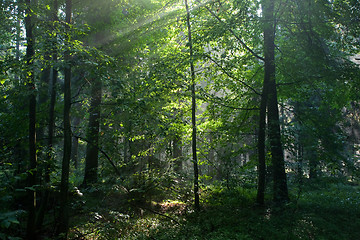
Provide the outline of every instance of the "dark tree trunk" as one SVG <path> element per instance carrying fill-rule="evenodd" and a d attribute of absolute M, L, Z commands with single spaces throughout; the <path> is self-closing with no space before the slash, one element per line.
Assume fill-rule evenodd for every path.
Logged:
<path fill-rule="evenodd" d="M 79 132 L 75 130 L 75 132 L 72 141 L 72 145 L 71 158 L 73 162 L 75 170 L 76 169 L 78 169 L 78 164 L 79 166 L 78 159 L 78 155 L 79 141 L 79 137 L 78 139 Z M 75 116 L 73 119 L 73 128 L 76 129 L 77 129 L 79 125 L 81 120 L 79 117 Z"/>
<path fill-rule="evenodd" d="M 28 191 L 28 211 L 27 234 L 27 239 L 37 239 L 36 228 L 36 190 L 31 190 L 36 184 L 37 159 L 36 148 L 36 100 L 34 71 L 33 66 L 33 58 L 35 54 L 34 45 L 33 27 L 32 16 L 32 4 L 31 0 L 26 0 L 25 20 L 26 38 L 27 43 L 26 54 L 26 59 L 27 71 L 26 75 L 27 77 L 26 82 L 29 88 L 30 93 L 29 94 L 29 158 L 28 183 L 29 188 Z"/>
<path fill-rule="evenodd" d="M 51 72 L 51 68 L 48 66 L 44 66 L 44 67 L 40 75 L 40 83 L 38 87 L 38 98 L 37 107 L 39 112 L 41 112 L 49 98 L 48 92 L 48 88 L 50 81 Z M 37 130 L 38 145 L 40 149 L 44 146 L 46 145 L 45 136 L 46 132 L 45 131 L 46 121 L 47 121 L 46 117 L 38 119 L 38 121 L 40 126 Z M 40 163 L 38 167 L 38 175 L 43 177 L 44 167 L 41 160 L 38 162 Z M 46 52 L 44 58 L 45 62 L 49 62 L 50 60 L 50 55 L 49 50 L 46 50 Z M 40 157 L 42 160 L 42 157 L 43 151 L 40 151 Z"/>
<path fill-rule="evenodd" d="M 209 151 L 208 156 L 210 165 L 209 163 L 208 168 L 208 175 L 212 177 L 213 180 L 216 180 L 216 174 L 215 157 L 215 152 L 213 144 L 213 133 L 210 133 L 208 137 L 209 141 L 210 148 Z"/>
<path fill-rule="evenodd" d="M 88 141 L 86 152 L 86 156 L 84 180 L 83 183 L 85 186 L 89 184 L 96 183 L 98 178 L 98 164 L 99 142 L 100 116 L 101 113 L 100 108 L 101 103 L 102 91 L 101 81 L 97 80 L 94 80 L 91 91 L 91 99 L 89 113 L 89 121 L 87 137 Z"/>
<path fill-rule="evenodd" d="M 73 162 L 75 170 L 76 168 L 77 170 L 79 165 L 78 158 L 79 141 L 79 138 L 75 136 L 74 136 L 72 140 L 72 151 L 71 158 Z"/>
<path fill-rule="evenodd" d="M 193 61 L 193 52 L 192 43 L 191 32 L 190 17 L 190 13 L 188 4 L 187 0 L 185 0 L 186 9 L 187 13 L 187 20 L 188 36 L 190 55 L 190 66 L 192 85 L 191 83 L 192 111 L 192 150 L 194 173 L 194 205 L 196 210 L 200 209 L 199 196 L 199 185 L 198 176 L 199 174 L 197 158 L 197 144 L 196 135 L 197 137 L 196 128 L 196 108 L 195 85 L 195 73 Z"/>
<path fill-rule="evenodd" d="M 270 145 L 272 157 L 273 177 L 274 184 L 273 191 L 273 197 L 274 201 L 279 203 L 288 201 L 288 193 L 286 175 L 285 171 L 283 150 L 281 140 L 277 94 L 275 75 L 275 29 L 274 6 L 274 0 L 262 0 L 262 11 L 264 18 L 264 44 L 265 66 L 265 78 L 264 82 L 269 82 L 268 89 L 268 124 Z"/>
<path fill-rule="evenodd" d="M 56 94 L 56 87 L 58 75 L 58 73 L 57 69 L 53 68 L 52 81 L 51 91 L 50 96 L 49 117 L 48 130 L 48 159 L 47 158 L 48 164 L 45 173 L 45 180 L 48 184 L 50 181 L 50 174 L 51 168 L 50 170 L 51 163 L 53 160 L 53 156 L 52 152 L 54 136 L 55 118 L 55 114 Z M 53 55 L 53 60 L 57 62 L 57 55 L 55 52 Z"/>
<path fill-rule="evenodd" d="M 69 205 L 68 201 L 69 179 L 69 169 L 71 154 L 71 124 L 70 120 L 71 98 L 71 69 L 70 60 L 71 58 L 69 50 L 64 53 L 64 59 L 67 64 L 66 65 L 64 73 L 64 114 L 63 118 L 64 124 L 64 145 L 62 166 L 62 170 L 60 190 L 60 212 L 58 226 L 58 231 L 60 239 L 67 239 L 67 237 L 69 226 Z M 66 24 L 67 44 L 71 45 L 70 44 L 70 40 L 69 31 L 71 22 L 72 8 L 72 0 L 66 0 L 65 15 L 66 13 Z"/>
<path fill-rule="evenodd" d="M 178 136 L 176 136 L 173 141 L 173 159 L 175 159 L 174 166 L 174 170 L 177 172 L 181 172 L 182 170 L 182 153 L 181 142 L 181 138 Z"/>
<path fill-rule="evenodd" d="M 302 145 L 298 143 L 297 146 L 298 146 L 297 155 L 297 166 L 298 164 L 297 171 L 297 176 L 300 182 L 302 182 L 303 176 L 303 147 Z"/>
<path fill-rule="evenodd" d="M 308 157 L 309 165 L 309 178 L 312 179 L 316 179 L 318 176 L 318 165 L 317 148 L 318 147 L 315 142 L 315 146 L 312 146 L 308 148 L 307 157 Z"/>
<path fill-rule="evenodd" d="M 128 166 L 126 171 L 130 171 L 132 170 L 131 161 L 133 150 L 131 138 L 132 130 L 132 123 L 131 125 L 132 120 L 129 112 L 124 112 L 125 119 L 124 120 L 124 133 L 125 135 L 123 139 L 124 161 L 127 166 Z"/>
<path fill-rule="evenodd" d="M 25 166 L 23 159 L 25 159 L 26 153 L 25 149 L 27 149 L 23 146 L 26 144 L 22 141 L 17 141 L 16 145 L 14 147 L 14 155 L 16 159 L 18 159 L 16 162 L 14 174 L 15 176 L 22 173 L 27 170 L 23 167 Z M 20 44 L 22 40 L 21 31 L 21 20 L 23 13 L 23 12 L 19 3 L 17 3 L 17 8 L 16 14 L 17 12 L 16 33 L 16 47 L 15 45 L 16 51 L 16 60 L 20 62 Z M 15 74 L 15 78 L 19 81 L 20 84 L 21 78 L 21 73 L 19 72 Z M 16 184 L 17 188 L 20 188 L 20 181 L 16 179 Z M 25 106 L 21 106 L 22 111 Z M 23 199 L 19 200 L 22 201 Z M 27 142 L 26 145 L 28 144 Z"/>
<path fill-rule="evenodd" d="M 16 41 L 15 46 L 16 52 L 15 56 L 18 61 L 20 60 L 20 44 L 22 40 L 21 31 L 21 20 L 23 12 L 20 8 L 20 3 L 17 2 L 17 8 L 16 14 L 17 12 L 16 20 L 17 18 L 16 25 Z M 18 80 L 20 80 L 20 77 L 17 75 L 14 77 Z"/>
<path fill-rule="evenodd" d="M 48 123 L 48 132 L 47 153 L 45 167 L 45 173 L 44 178 L 46 186 L 47 185 L 44 191 L 42 199 L 40 206 L 36 224 L 38 229 L 41 229 L 43 222 L 47 206 L 49 199 L 50 190 L 49 188 L 50 182 L 51 164 L 54 160 L 52 151 L 53 145 L 54 132 L 55 120 L 55 114 L 56 92 L 56 87 L 58 75 L 58 70 L 54 67 L 53 68 L 51 79 L 52 79 L 50 89 L 50 103 L 48 111 L 49 116 Z M 53 8 L 52 15 L 53 13 L 52 20 L 54 23 L 57 21 L 58 5 L 57 0 L 54 0 Z M 52 47 L 52 59 L 54 63 L 57 62 L 57 40 L 56 38 Z"/>
<path fill-rule="evenodd" d="M 265 142 L 266 136 L 266 110 L 268 95 L 267 84 L 268 86 L 268 78 L 264 76 L 263 89 L 261 97 L 261 98 L 259 118 L 258 141 L 257 139 L 258 153 L 258 178 L 257 197 L 256 201 L 258 205 L 264 205 L 264 197 L 266 180 L 266 146 Z"/>

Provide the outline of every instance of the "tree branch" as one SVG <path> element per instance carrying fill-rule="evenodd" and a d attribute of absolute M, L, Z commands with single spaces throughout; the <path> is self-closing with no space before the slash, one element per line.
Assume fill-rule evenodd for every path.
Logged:
<path fill-rule="evenodd" d="M 97 146 L 96 146 L 101 153 L 102 153 L 112 166 L 113 167 L 115 171 L 118 176 L 121 176 L 121 173 L 120 172 L 113 161 L 112 160 L 110 156 L 102 149 Z M 77 135 L 73 133 L 72 132 L 72 137 L 75 137 L 80 139 L 88 143 L 89 144 L 93 144 L 91 143 L 90 142 L 90 141 L 83 137 Z M 61 129 L 64 129 L 60 127 L 58 127 Z"/>
<path fill-rule="evenodd" d="M 205 57 L 206 57 L 216 64 L 221 70 L 224 73 L 229 77 L 238 81 L 242 84 L 244 85 L 251 90 L 256 94 L 260 96 L 262 94 L 260 93 L 255 89 L 243 81 L 239 79 L 234 76 L 221 66 L 218 62 L 208 55 L 205 55 Z"/>
<path fill-rule="evenodd" d="M 213 102 L 219 105 L 229 108 L 237 110 L 251 111 L 252 110 L 259 110 L 259 108 L 247 108 L 235 107 L 227 105 L 219 101 L 217 101 L 213 100 Z M 214 97 L 204 91 L 201 92 L 205 95 L 205 97 L 208 99 L 215 99 Z"/>
<path fill-rule="evenodd" d="M 146 207 L 140 207 L 142 208 L 153 213 L 164 217 L 170 219 L 170 220 L 175 222 L 177 225 L 181 225 L 178 221 L 171 217 L 167 215 L 156 211 Z M 138 208 L 140 208 L 139 206 Z"/>
<path fill-rule="evenodd" d="M 245 43 L 232 29 L 217 16 L 210 8 L 204 5 L 205 9 L 221 23 L 225 25 L 227 29 L 240 43 L 243 47 L 255 57 L 260 60 L 264 62 L 265 60 L 265 59 L 257 54 L 245 44 Z"/>

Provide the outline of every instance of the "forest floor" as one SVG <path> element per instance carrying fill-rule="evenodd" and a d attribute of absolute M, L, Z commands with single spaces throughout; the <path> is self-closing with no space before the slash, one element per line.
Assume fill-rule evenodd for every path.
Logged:
<path fill-rule="evenodd" d="M 124 193 L 117 193 L 112 191 L 104 193 L 95 192 L 86 196 L 85 200 L 79 200 L 76 213 L 72 220 L 71 239 L 157 239 L 185 239 L 213 239 L 252 239 L 265 240 L 278 239 L 351 240 L 360 239 L 360 186 L 353 183 L 334 181 L 323 179 L 321 181 L 305 183 L 301 188 L 290 186 L 291 191 L 291 202 L 284 206 L 279 207 L 269 204 L 262 208 L 254 206 L 256 189 L 238 187 L 231 189 L 226 189 L 215 186 L 208 187 L 201 193 L 202 207 L 200 211 L 195 212 L 190 205 L 183 202 L 167 200 L 162 202 L 151 202 L 147 204 L 135 203 L 124 197 Z"/>

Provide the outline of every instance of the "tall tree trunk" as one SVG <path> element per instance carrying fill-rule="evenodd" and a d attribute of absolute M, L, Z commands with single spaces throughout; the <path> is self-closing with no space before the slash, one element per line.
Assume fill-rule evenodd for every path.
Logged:
<path fill-rule="evenodd" d="M 27 234 L 27 239 L 37 239 L 35 220 L 36 222 L 36 191 L 31 189 L 36 185 L 37 160 L 36 147 L 36 103 L 35 82 L 33 64 L 33 58 L 35 54 L 34 45 L 35 40 L 33 35 L 32 8 L 32 4 L 31 0 L 26 0 L 25 20 L 26 38 L 27 43 L 26 54 L 26 63 L 27 67 L 26 78 L 26 82 L 29 88 L 30 93 L 29 94 L 29 159 L 28 182 L 29 186 L 28 195 L 28 211 Z"/>
<path fill-rule="evenodd" d="M 100 116 L 101 112 L 100 108 L 102 95 L 102 83 L 98 80 L 94 80 L 91 89 L 91 99 L 89 113 L 89 121 L 87 137 L 88 142 L 86 151 L 85 168 L 84 180 L 83 183 L 85 186 L 89 184 L 96 183 L 98 178 L 98 164 L 99 142 Z"/>
<path fill-rule="evenodd" d="M 14 147 L 15 158 L 18 159 L 15 164 L 16 164 L 14 174 L 15 176 L 22 173 L 27 170 L 23 167 L 25 166 L 23 159 L 25 159 L 26 153 L 23 141 L 17 141 L 16 145 Z M 21 19 L 23 14 L 23 10 L 21 8 L 19 1 L 17 1 L 17 9 L 16 13 L 17 13 L 16 19 L 17 17 L 16 26 L 16 54 L 15 56 L 17 61 L 20 62 L 20 44 L 22 40 L 21 31 Z M 20 72 L 16 73 L 15 78 L 18 82 L 20 85 L 21 83 L 21 73 Z M 19 183 L 21 182 L 17 179 L 16 181 L 16 186 L 20 187 Z M 23 198 L 18 200 L 23 201 Z M 25 106 L 20 107 L 24 109 Z"/>
<path fill-rule="evenodd" d="M 268 77 L 266 76 L 264 77 L 263 88 L 261 98 L 259 118 L 258 141 L 257 139 L 258 155 L 258 178 L 257 197 L 256 201 L 258 205 L 264 205 L 264 197 L 266 180 L 266 150 L 265 146 L 266 132 L 266 109 L 268 96 L 268 92 L 267 88 L 268 84 Z"/>
<path fill-rule="evenodd" d="M 56 92 L 56 87 L 58 75 L 57 69 L 53 65 L 52 70 L 50 93 L 50 103 L 48 111 L 49 116 L 48 123 L 48 134 L 47 151 L 45 167 L 45 173 L 44 178 L 46 186 L 41 203 L 39 210 L 36 224 L 38 229 L 41 229 L 43 222 L 47 205 L 49 200 L 50 190 L 50 182 L 51 164 L 53 160 L 54 162 L 52 150 L 53 146 L 54 131 L 55 121 L 55 114 Z M 52 17 L 53 24 L 55 24 L 58 19 L 57 15 L 58 13 L 58 5 L 57 0 L 54 0 L 53 6 Z M 54 43 L 52 46 L 52 59 L 54 63 L 57 62 L 57 41 L 56 36 Z M 57 31 L 54 28 L 53 31 Z"/>
<path fill-rule="evenodd" d="M 273 200 L 279 203 L 288 201 L 288 193 L 286 176 L 284 162 L 284 155 L 281 140 L 277 94 L 275 74 L 275 29 L 274 6 L 274 0 L 262 0 L 262 11 L 264 19 L 264 45 L 265 67 L 265 78 L 264 82 L 268 82 L 268 117 L 269 137 L 272 156 L 273 178 Z"/>
<path fill-rule="evenodd" d="M 47 102 L 49 99 L 49 93 L 48 95 L 49 86 L 51 75 L 51 67 L 47 65 L 50 61 L 50 49 L 46 49 L 46 53 L 44 55 L 44 61 L 47 62 L 43 68 L 40 75 L 40 83 L 38 87 L 38 99 L 37 104 L 38 110 L 40 113 L 46 104 L 47 106 Z M 37 135 L 38 141 L 40 148 L 46 145 L 45 138 L 45 128 L 47 120 L 49 120 L 45 117 L 38 119 L 40 127 L 37 130 Z M 41 160 L 40 161 L 38 172 L 39 176 L 43 176 L 43 169 L 44 167 Z M 40 151 L 40 158 L 42 159 L 41 155 L 43 154 L 43 151 Z"/>
<path fill-rule="evenodd" d="M 62 166 L 62 170 L 60 190 L 60 207 L 59 224 L 58 231 L 61 239 L 67 239 L 67 237 L 69 226 L 69 205 L 68 201 L 69 179 L 69 169 L 71 154 L 71 124 L 70 120 L 71 98 L 71 70 L 70 61 L 71 57 L 68 49 L 64 54 L 64 59 L 67 64 L 66 65 L 64 73 L 64 114 L 63 118 L 64 124 L 64 145 Z M 67 43 L 65 43 L 70 45 L 70 29 L 72 10 L 72 0 L 66 0 L 65 15 L 66 13 L 66 25 Z"/>
<path fill-rule="evenodd" d="M 17 5 L 16 12 L 17 16 L 16 17 L 16 41 L 15 46 L 16 52 L 15 56 L 17 61 L 20 61 L 20 53 L 21 55 L 20 48 L 20 44 L 22 40 L 21 31 L 22 26 L 21 25 L 21 20 L 23 12 L 20 6 L 19 0 L 18 2 L 17 0 Z M 20 80 L 20 76 L 16 74 L 15 79 Z"/>
<path fill-rule="evenodd" d="M 194 176 L 194 206 L 196 210 L 199 210 L 200 206 L 199 199 L 199 183 L 198 176 L 199 174 L 197 158 L 197 143 L 196 136 L 197 138 L 196 125 L 196 107 L 195 84 L 195 73 L 193 61 L 193 50 L 191 34 L 190 15 L 189 7 L 188 4 L 187 0 L 185 0 L 185 4 L 187 13 L 187 20 L 188 36 L 190 55 L 190 60 L 191 82 L 192 114 L 192 154 L 193 158 Z"/>

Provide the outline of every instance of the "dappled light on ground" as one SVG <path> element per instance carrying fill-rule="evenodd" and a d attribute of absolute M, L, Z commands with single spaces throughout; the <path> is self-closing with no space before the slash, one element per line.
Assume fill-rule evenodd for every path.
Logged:
<path fill-rule="evenodd" d="M 293 201 L 284 206 L 269 205 L 263 208 L 253 205 L 251 199 L 255 198 L 253 190 L 240 188 L 229 190 L 220 190 L 215 186 L 208 190 L 207 199 L 202 199 L 203 206 L 200 212 L 194 212 L 191 205 L 169 199 L 159 202 L 153 202 L 149 205 L 143 206 L 136 206 L 122 202 L 117 211 L 113 210 L 109 211 L 109 207 L 115 207 L 114 201 L 111 205 L 103 205 L 94 207 L 99 211 L 76 217 L 75 227 L 70 231 L 73 239 L 198 239 L 250 239 L 267 239 L 271 240 L 286 239 L 307 239 L 311 240 L 324 239 L 355 239 L 360 233 L 358 228 L 360 212 L 360 201 L 358 197 L 360 187 L 354 184 L 350 185 L 342 182 L 334 183 L 320 182 L 304 187 L 303 192 L 297 201 Z M 216 203 L 221 200 L 222 206 Z"/>

